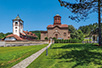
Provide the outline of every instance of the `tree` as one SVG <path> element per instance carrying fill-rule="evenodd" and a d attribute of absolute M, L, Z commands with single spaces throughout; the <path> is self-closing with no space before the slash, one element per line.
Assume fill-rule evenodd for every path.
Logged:
<path fill-rule="evenodd" d="M 89 36 L 91 32 L 96 30 L 98 26 L 98 24 L 96 23 L 92 24 L 91 24 L 84 26 L 80 26 L 79 29 L 84 33 L 85 37 L 89 37 Z M 101 25 L 102 25 L 102 24 L 101 23 Z"/>
<path fill-rule="evenodd" d="M 73 33 L 71 33 L 71 38 L 73 39 L 77 39 L 83 41 L 84 40 L 84 36 L 82 31 L 80 29 L 78 30 L 77 30 Z"/>
<path fill-rule="evenodd" d="M 82 31 L 79 29 L 78 31 L 77 29 L 78 35 L 78 39 L 83 41 L 84 40 L 84 36 Z"/>
<path fill-rule="evenodd" d="M 1 40 L 4 36 L 4 34 L 2 33 L 0 33 L 0 38 Z"/>
<path fill-rule="evenodd" d="M 71 17 L 71 19 L 76 21 L 79 22 L 80 20 L 84 20 L 87 19 L 88 15 L 93 12 L 98 12 L 98 18 L 99 32 L 99 45 L 101 45 L 101 16 L 102 8 L 101 10 L 102 4 L 102 0 L 75 0 L 75 2 L 73 3 L 67 1 L 59 0 L 58 1 L 60 2 L 61 6 L 63 6 L 69 9 L 72 13 L 76 14 L 76 16 L 71 15 L 73 16 L 69 16 L 70 19 Z"/>
<path fill-rule="evenodd" d="M 73 27 L 75 26 L 70 25 L 68 27 L 68 31 L 71 33 L 73 33 L 77 30 Z"/>
<path fill-rule="evenodd" d="M 39 31 L 29 31 L 35 34 L 38 38 L 39 41 L 40 39 L 41 32 Z"/>
<path fill-rule="evenodd" d="M 0 39 L 2 39 L 8 35 L 12 34 L 13 33 L 9 32 L 5 34 L 4 33 L 0 33 Z"/>

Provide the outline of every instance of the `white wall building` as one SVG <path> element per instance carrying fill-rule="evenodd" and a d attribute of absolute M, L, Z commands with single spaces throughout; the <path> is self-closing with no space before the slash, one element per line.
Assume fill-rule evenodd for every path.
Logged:
<path fill-rule="evenodd" d="M 23 29 L 23 22 L 24 24 L 23 20 L 19 17 L 19 15 L 14 19 L 13 20 L 13 34 L 11 34 L 5 37 L 3 40 L 8 41 L 14 41 L 18 40 L 16 41 L 29 40 L 33 40 L 37 38 L 37 36 L 31 32 L 25 31 Z"/>
<path fill-rule="evenodd" d="M 18 35 L 16 36 L 20 36 L 20 33 L 23 33 L 23 21 L 20 19 L 19 14 L 13 21 L 13 34 Z"/>

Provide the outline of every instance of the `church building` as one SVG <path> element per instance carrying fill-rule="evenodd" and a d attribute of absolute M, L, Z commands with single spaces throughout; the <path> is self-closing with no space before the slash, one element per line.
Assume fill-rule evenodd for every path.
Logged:
<path fill-rule="evenodd" d="M 45 40 L 46 36 L 48 39 L 56 38 L 57 39 L 65 39 L 63 40 L 68 39 L 70 39 L 70 32 L 68 30 L 68 25 L 66 24 L 61 24 L 61 17 L 58 13 L 55 17 L 54 15 L 54 21 L 53 25 L 48 25 L 47 27 L 47 31 L 41 31 L 41 40 Z"/>
<path fill-rule="evenodd" d="M 25 31 L 23 30 L 23 26 L 24 22 L 19 16 L 19 15 L 14 19 L 13 20 L 13 34 L 11 34 L 5 37 L 4 40 L 7 41 L 13 41 L 18 40 L 16 41 L 27 40 L 33 40 L 37 38 L 37 36 L 31 32 Z"/>

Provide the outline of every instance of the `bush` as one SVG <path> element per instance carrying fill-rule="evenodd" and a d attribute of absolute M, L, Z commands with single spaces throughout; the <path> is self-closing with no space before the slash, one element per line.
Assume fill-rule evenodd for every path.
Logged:
<path fill-rule="evenodd" d="M 61 39 L 63 40 L 56 39 L 55 42 L 56 43 L 81 43 L 82 41 L 78 39 L 73 39 L 65 40 Z"/>
<path fill-rule="evenodd" d="M 48 37 L 45 37 L 45 40 L 48 40 Z"/>
<path fill-rule="evenodd" d="M 56 40 L 56 38 L 54 37 L 51 39 Z"/>

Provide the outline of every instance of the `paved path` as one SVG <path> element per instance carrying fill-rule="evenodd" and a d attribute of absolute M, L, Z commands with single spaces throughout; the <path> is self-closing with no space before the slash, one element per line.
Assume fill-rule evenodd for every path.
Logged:
<path fill-rule="evenodd" d="M 51 43 L 48 45 L 48 46 L 40 50 L 29 57 L 20 62 L 12 67 L 13 68 L 25 68 L 30 64 L 39 56 L 46 50 L 46 48 L 50 47 Z"/>

